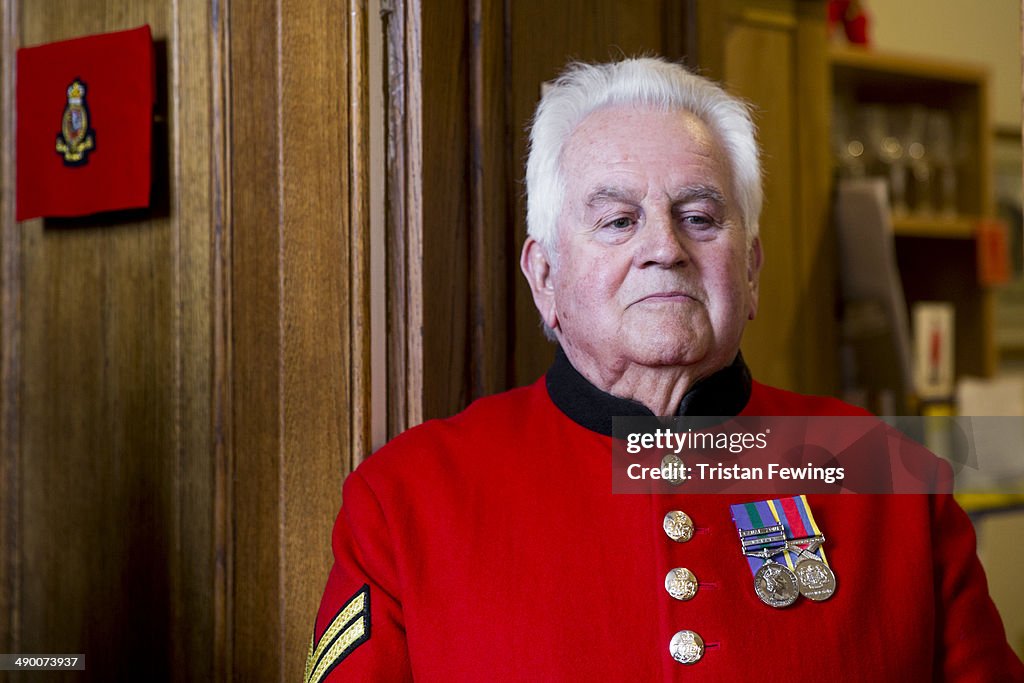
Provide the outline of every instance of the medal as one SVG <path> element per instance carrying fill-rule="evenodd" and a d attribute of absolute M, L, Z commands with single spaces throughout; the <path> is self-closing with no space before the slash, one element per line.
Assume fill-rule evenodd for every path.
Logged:
<path fill-rule="evenodd" d="M 798 586 L 800 594 L 809 599 L 818 602 L 826 600 L 832 596 L 836 589 L 836 581 L 834 573 L 827 565 L 815 559 L 804 559 L 798 562 L 794 572 L 797 578 Z"/>
<path fill-rule="evenodd" d="M 753 575 L 755 593 L 762 602 L 774 608 L 784 608 L 794 603 L 801 594 L 813 602 L 821 602 L 829 599 L 836 591 L 836 577 L 829 565 L 822 548 L 825 538 L 820 532 L 804 496 L 730 505 L 739 535 L 742 554 L 746 556 Z M 776 562 L 773 557 L 784 555 L 784 563 Z"/>
<path fill-rule="evenodd" d="M 798 588 L 796 575 L 785 566 L 768 559 L 756 573 L 754 579 L 754 586 L 755 592 L 760 600 L 771 607 L 778 608 L 787 607 L 795 602 L 800 593 Z"/>
<path fill-rule="evenodd" d="M 800 547 L 796 544 L 807 539 L 799 539 L 787 541 L 786 548 L 789 552 L 795 552 L 801 557 L 794 570 L 800 594 L 809 599 L 816 602 L 827 600 L 836 592 L 836 576 L 829 566 L 819 560 L 814 552 L 823 541 L 825 537 L 813 538 L 806 549 Z"/>
<path fill-rule="evenodd" d="M 758 551 L 744 551 L 745 555 L 763 558 L 764 562 L 754 575 L 754 589 L 757 596 L 763 603 L 775 608 L 783 608 L 793 604 L 801 593 L 798 587 L 798 580 L 796 574 L 787 567 L 774 561 L 772 556 L 786 551 L 786 546 L 769 548 Z"/>

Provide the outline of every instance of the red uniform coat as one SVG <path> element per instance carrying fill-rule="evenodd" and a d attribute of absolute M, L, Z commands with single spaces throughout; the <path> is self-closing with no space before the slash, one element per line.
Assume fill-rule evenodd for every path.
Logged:
<path fill-rule="evenodd" d="M 332 681 L 753 681 L 767 677 L 790 681 L 1024 681 L 1024 669 L 1008 646 L 976 555 L 972 524 L 950 496 L 808 495 L 838 580 L 838 592 L 824 603 L 801 599 L 787 609 L 772 609 L 757 599 L 746 559 L 741 555 L 729 505 L 742 499 L 717 495 L 612 495 L 610 437 L 586 428 L 558 409 L 542 379 L 534 385 L 477 401 L 456 417 L 428 422 L 397 437 L 361 465 L 344 483 L 344 503 L 333 533 L 334 562 L 316 621 L 308 678 Z M 747 415 L 842 415 L 853 410 L 841 402 L 780 391 L 748 380 Z M 707 645 L 703 658 L 693 665 L 678 664 L 669 653 L 670 639 L 681 628 L 696 631 Z M 671 598 L 663 587 L 667 571 L 675 567 L 689 567 L 701 584 L 695 597 L 685 603 Z M 698 529 L 690 541 L 676 544 L 661 529 L 665 513 L 677 509 L 687 512 Z"/>

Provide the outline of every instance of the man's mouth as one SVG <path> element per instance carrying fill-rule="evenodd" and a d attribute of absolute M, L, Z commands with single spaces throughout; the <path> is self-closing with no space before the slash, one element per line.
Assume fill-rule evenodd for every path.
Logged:
<path fill-rule="evenodd" d="M 669 291 L 657 292 L 646 296 L 640 299 L 638 303 L 644 302 L 649 303 L 668 303 L 675 302 L 698 301 L 696 298 L 682 291 L 671 290 Z"/>

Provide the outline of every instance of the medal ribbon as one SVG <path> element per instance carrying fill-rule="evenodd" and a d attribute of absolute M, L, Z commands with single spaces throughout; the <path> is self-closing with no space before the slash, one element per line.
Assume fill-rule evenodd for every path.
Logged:
<path fill-rule="evenodd" d="M 820 534 L 820 530 L 815 521 L 805 495 L 793 497 L 730 505 L 734 522 L 738 531 L 762 528 L 780 524 L 784 527 L 784 532 L 787 539 L 801 538 Z M 763 558 L 747 556 L 748 564 L 754 574 L 764 562 Z M 784 551 L 784 562 L 792 570 L 795 565 L 793 553 Z M 819 546 L 812 554 L 828 565 L 823 547 Z"/>

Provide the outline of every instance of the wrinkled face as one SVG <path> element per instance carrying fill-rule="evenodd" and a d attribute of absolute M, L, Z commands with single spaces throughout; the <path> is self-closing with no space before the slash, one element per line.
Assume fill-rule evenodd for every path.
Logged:
<path fill-rule="evenodd" d="M 553 328 L 571 358 L 586 353 L 604 372 L 614 372 L 632 363 L 650 366 L 693 366 L 711 372 L 733 361 L 746 321 L 756 314 L 760 247 L 756 239 L 748 250 L 726 155 L 708 127 L 688 112 L 660 112 L 651 109 L 615 106 L 593 112 L 577 127 L 562 152 L 561 167 L 566 183 L 566 198 L 559 220 L 554 262 L 545 289 L 534 286 L 535 299 L 547 324 Z"/>

